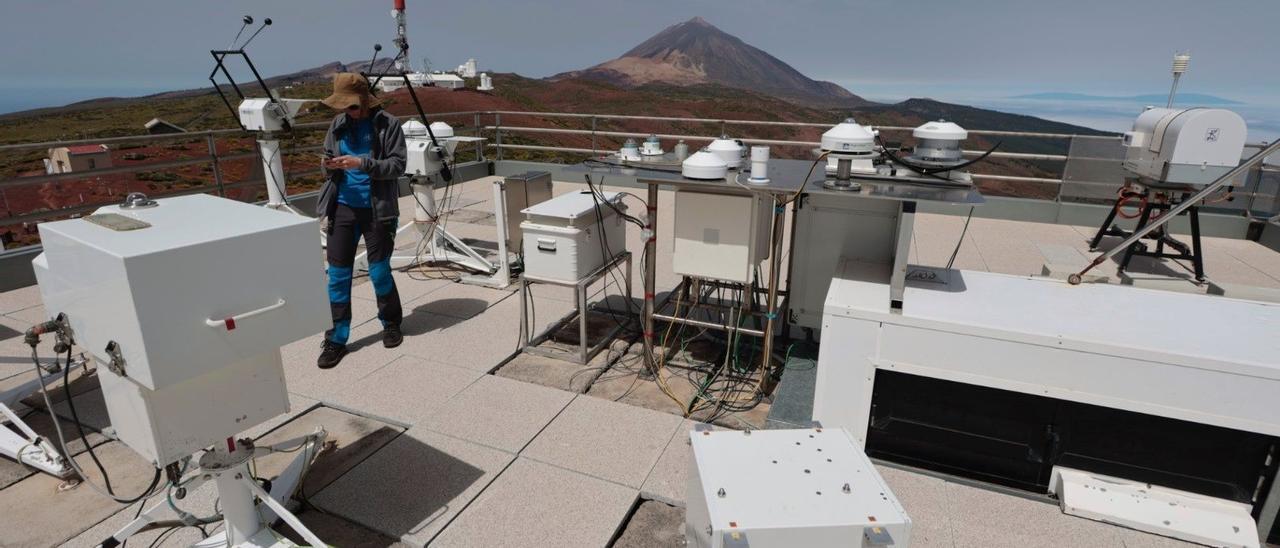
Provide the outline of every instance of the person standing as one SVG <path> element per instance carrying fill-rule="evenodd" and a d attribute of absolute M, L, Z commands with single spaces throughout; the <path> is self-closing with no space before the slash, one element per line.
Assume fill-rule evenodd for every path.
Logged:
<path fill-rule="evenodd" d="M 390 349 L 401 344 L 402 307 L 390 267 L 398 221 L 398 178 L 404 174 L 406 163 L 405 138 L 398 119 L 381 108 L 381 100 L 371 95 L 368 80 L 359 73 L 339 73 L 334 76 L 334 92 L 321 102 L 338 111 L 324 141 L 326 179 L 319 194 L 317 210 L 327 234 L 328 287 L 333 325 L 326 333 L 317 365 L 322 369 L 334 368 L 346 355 L 351 323 L 351 292 L 354 263 L 360 238 L 364 238 L 368 260 L 368 269 L 378 308 L 378 317 L 383 327 L 383 345 Z"/>

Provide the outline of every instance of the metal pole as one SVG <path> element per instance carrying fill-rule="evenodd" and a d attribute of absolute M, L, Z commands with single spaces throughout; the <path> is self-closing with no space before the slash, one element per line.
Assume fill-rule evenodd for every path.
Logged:
<path fill-rule="evenodd" d="M 1062 203 L 1062 199 L 1065 186 L 1067 183 L 1068 166 L 1074 151 L 1075 140 L 1073 138 L 1068 140 L 1068 147 L 1067 156 L 1062 165 L 1062 175 L 1057 190 L 1055 198 L 1055 202 Z"/>
<path fill-rule="evenodd" d="M 480 113 L 475 113 L 473 122 L 475 130 L 475 137 L 482 137 L 482 132 L 481 117 Z M 477 162 L 484 160 L 484 146 L 482 141 L 477 140 L 475 144 L 476 145 L 476 149 L 475 153 Z"/>
<path fill-rule="evenodd" d="M 654 345 L 654 325 L 656 270 L 656 235 L 658 192 L 658 185 L 654 183 L 649 183 L 647 194 L 647 210 L 646 229 L 642 232 L 642 236 L 645 240 L 644 259 L 644 284 L 643 328 L 644 354 L 646 362 L 653 373 L 657 375 L 656 364 L 653 359 Z"/>
<path fill-rule="evenodd" d="M 212 169 L 215 183 L 218 189 L 218 195 L 225 198 L 225 190 L 221 171 L 219 158 L 217 154 L 216 141 L 213 135 L 209 134 L 207 137 L 208 150 L 212 160 Z"/>
<path fill-rule="evenodd" d="M 501 130 L 501 114 L 495 114 L 494 116 L 496 153 L 498 161 L 502 161 L 503 157 Z"/>
<path fill-rule="evenodd" d="M 773 346 L 774 326 L 777 319 L 777 295 L 781 261 L 783 234 L 783 224 L 785 207 L 774 199 L 773 224 L 771 232 L 771 251 L 769 271 L 767 310 L 763 341 L 763 357 L 761 366 L 763 378 L 762 391 L 769 383 L 768 378 Z"/>
<path fill-rule="evenodd" d="M 758 337 L 764 337 L 764 332 L 748 328 L 688 318 L 678 318 L 673 316 L 662 314 L 654 314 L 655 318 L 670 322 L 682 324 L 728 332 L 736 332 L 747 335 Z"/>
<path fill-rule="evenodd" d="M 597 151 L 597 137 L 596 133 L 597 129 L 597 119 L 594 115 L 591 118 L 591 126 L 592 154 L 594 155 L 598 154 Z"/>
<path fill-rule="evenodd" d="M 1268 156 L 1280 150 L 1280 140 L 1276 140 L 1210 184 L 1206 186 L 1194 195 L 1171 208 L 1154 221 L 1144 227 L 1137 229 L 1127 238 L 1119 244 L 1096 258 L 1080 272 L 1068 276 L 1068 282 L 1073 285 L 1079 284 L 1083 279 L 1083 275 L 1112 257 L 1122 252 L 1154 230 L 1163 226 L 1180 214 L 1194 205 L 1202 201 L 1222 187 L 1230 183 L 1234 178 L 1260 163 Z"/>

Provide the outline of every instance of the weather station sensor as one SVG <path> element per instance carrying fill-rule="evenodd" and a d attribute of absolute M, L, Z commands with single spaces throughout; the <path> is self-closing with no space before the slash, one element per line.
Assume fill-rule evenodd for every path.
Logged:
<path fill-rule="evenodd" d="M 1205 108 L 1172 109 L 1167 108 L 1149 108 L 1138 116 L 1131 131 L 1124 134 L 1125 157 L 1123 165 L 1126 170 L 1150 182 L 1202 186 L 1210 183 L 1239 164 L 1242 157 L 1247 133 L 1246 123 L 1237 113 L 1225 109 Z"/>
<path fill-rule="evenodd" d="M 236 44 L 246 28 L 254 23 L 254 17 L 247 15 L 242 18 L 242 25 L 229 49 L 210 51 L 216 63 L 208 78 L 216 91 L 243 130 L 256 133 L 267 191 L 267 208 L 303 214 L 288 204 L 283 158 L 277 133 L 291 131 L 295 118 L 302 106 L 312 100 L 282 99 L 269 88 L 250 59 L 244 48 L 273 21 L 269 18 L 264 19 L 260 27 L 241 44 L 237 48 Z M 228 59 L 240 57 L 252 73 L 254 79 L 266 98 L 248 98 L 232 75 L 227 65 Z M 232 107 L 231 101 L 217 78 L 220 73 L 240 100 L 238 108 Z"/>
<path fill-rule="evenodd" d="M 627 139 L 619 150 L 618 154 L 620 159 L 625 162 L 638 162 L 642 160 L 640 149 L 634 139 Z"/>
<path fill-rule="evenodd" d="M 712 141 L 704 150 L 716 155 L 722 159 L 728 169 L 735 170 L 740 167 L 743 161 L 745 152 L 745 146 L 740 140 L 732 139 L 726 136 L 722 136 Z"/>
<path fill-rule="evenodd" d="M 767 176 L 768 170 L 768 163 L 770 154 L 768 146 L 753 146 L 750 153 L 751 165 L 750 176 L 747 180 L 748 184 L 759 185 L 764 185 L 769 183 L 771 179 Z"/>
<path fill-rule="evenodd" d="M 853 175 L 876 175 L 875 161 L 878 157 L 876 150 L 876 131 L 869 127 L 860 125 L 852 118 L 848 118 L 823 134 L 820 143 L 821 151 L 828 157 L 825 169 L 827 176 L 824 186 L 831 188 L 857 190 L 861 186 L 850 180 Z"/>
<path fill-rule="evenodd" d="M 172 485 L 189 491 L 206 481 L 216 482 L 225 530 L 207 541 L 209 546 L 278 546 L 278 540 L 268 526 L 278 515 L 311 544 L 320 542 L 284 506 L 325 437 L 323 430 L 273 447 L 256 447 L 250 439 L 235 436 L 289 410 L 280 347 L 328 328 L 328 306 L 315 238 L 317 221 L 208 195 L 195 195 L 151 201 L 135 193 L 124 205 L 104 207 L 83 218 L 39 224 L 44 251 L 32 262 L 45 308 L 56 316 L 44 330 L 80 344 L 95 365 L 107 411 L 118 439 L 167 475 Z M 278 451 L 298 451 L 295 462 L 265 490 L 248 470 L 254 458 Z M 102 544 L 113 545 L 140 530 L 171 502 L 160 502 Z M 197 471 L 184 471 L 193 454 L 203 451 Z"/>
<path fill-rule="evenodd" d="M 414 200 L 414 221 L 399 228 L 397 234 L 413 231 L 419 232 L 420 244 L 412 247 L 414 254 L 394 254 L 391 258 L 392 267 L 397 268 L 425 264 L 452 264 L 477 274 L 476 283 L 503 287 L 509 283 L 510 274 L 507 256 L 505 235 L 499 234 L 499 258 L 496 264 L 449 232 L 441 221 L 443 212 L 435 196 L 436 183 L 449 184 L 441 178 L 460 144 L 484 141 L 479 137 L 458 136 L 450 125 L 439 121 L 426 125 L 414 119 L 403 124 L 407 153 L 405 174 Z M 367 253 L 361 253 L 356 260 L 358 268 L 367 269 Z M 495 208 L 502 210 L 503 196 L 495 196 Z M 503 232 L 506 224 L 498 222 L 498 229 Z"/>
<path fill-rule="evenodd" d="M 1229 110 L 1212 108 L 1172 108 L 1179 80 L 1187 70 L 1190 57 L 1186 53 L 1175 54 L 1172 69 L 1173 81 L 1167 108 L 1149 107 L 1136 118 L 1131 130 L 1123 135 L 1124 158 L 1122 167 L 1131 174 L 1119 191 L 1117 199 L 1090 243 L 1091 249 L 1098 249 L 1104 237 L 1110 235 L 1126 238 L 1122 245 L 1107 252 L 1104 257 L 1123 252 L 1118 271 L 1123 273 L 1135 256 L 1189 261 L 1196 282 L 1205 282 L 1199 215 L 1199 208 L 1204 198 L 1222 190 L 1218 200 L 1232 200 L 1235 176 L 1227 176 L 1240 169 L 1247 133 L 1246 123 L 1240 115 Z M 1164 222 L 1182 213 L 1188 217 L 1191 234 L 1190 245 L 1170 235 Z M 1136 220 L 1133 232 L 1114 224 L 1117 217 Z M 1142 238 L 1156 244 L 1152 250 Z"/>
<path fill-rule="evenodd" d="M 640 153 L 644 156 L 652 157 L 656 156 L 660 156 L 664 154 L 659 138 L 655 135 L 650 135 L 641 146 Z"/>
<path fill-rule="evenodd" d="M 727 175 L 729 166 L 722 156 L 705 149 L 692 154 L 682 162 L 681 174 L 686 178 L 702 180 L 723 180 Z"/>

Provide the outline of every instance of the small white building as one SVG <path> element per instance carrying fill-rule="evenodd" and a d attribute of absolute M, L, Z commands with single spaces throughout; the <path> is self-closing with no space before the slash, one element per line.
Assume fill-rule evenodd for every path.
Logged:
<path fill-rule="evenodd" d="M 486 73 L 481 73 L 479 78 L 480 80 L 478 87 L 476 89 L 480 91 L 491 91 L 494 89 L 491 77 Z"/>
<path fill-rule="evenodd" d="M 459 75 L 450 73 L 433 73 L 428 76 L 436 86 L 451 89 L 460 89 L 464 87 L 465 82 Z"/>
<path fill-rule="evenodd" d="M 460 76 L 464 78 L 473 78 L 477 76 L 478 72 L 477 59 L 471 58 L 465 63 L 458 66 L 455 72 Z"/>
<path fill-rule="evenodd" d="M 377 87 L 380 92 L 389 92 L 405 88 L 404 79 L 398 75 L 393 76 L 389 75 L 381 78 L 378 82 Z M 411 72 L 406 75 L 414 87 L 419 87 L 432 85 L 432 75 L 419 72 Z"/>

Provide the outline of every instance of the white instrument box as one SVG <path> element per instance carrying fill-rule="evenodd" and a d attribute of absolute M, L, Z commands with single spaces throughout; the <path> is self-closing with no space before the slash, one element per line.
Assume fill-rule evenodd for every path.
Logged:
<path fill-rule="evenodd" d="M 523 236 L 525 277 L 534 280 L 548 281 L 572 284 L 584 278 L 614 257 L 626 250 L 625 221 L 614 210 L 602 201 L 598 203 L 589 191 L 567 193 L 522 210 L 527 219 L 520 225 Z M 625 211 L 621 192 L 604 192 L 605 198 L 620 210 Z"/>
<path fill-rule="evenodd" d="M 330 315 L 316 220 L 212 196 L 196 195 L 160 200 L 147 207 L 107 206 L 84 218 L 40 224 L 44 252 L 32 262 L 48 314 L 66 314 L 77 344 L 96 359 L 109 413 L 120 439 L 161 466 L 215 441 L 238 433 L 288 410 L 279 347 L 327 329 Z"/>
<path fill-rule="evenodd" d="M 687 495 L 686 540 L 691 548 L 794 548 L 908 546 L 911 520 L 864 453 L 843 429 L 812 428 L 789 430 L 732 431 L 695 430 L 691 432 L 692 458 Z"/>

